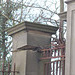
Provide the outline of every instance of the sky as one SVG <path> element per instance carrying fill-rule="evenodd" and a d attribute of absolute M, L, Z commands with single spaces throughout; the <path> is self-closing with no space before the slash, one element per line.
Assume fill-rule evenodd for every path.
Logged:
<path fill-rule="evenodd" d="M 60 0 L 23 0 L 23 2 L 26 6 L 27 4 L 31 6 L 34 3 L 35 3 L 34 6 L 39 6 L 39 7 L 47 8 L 48 7 L 51 11 L 55 11 L 57 9 L 55 8 L 55 4 L 54 4 L 57 1 L 56 7 L 59 7 L 60 6 L 60 2 L 59 2 Z M 23 15 L 22 18 L 24 18 L 24 17 L 27 13 L 30 14 L 26 16 L 26 19 L 25 20 L 31 21 L 31 19 L 30 18 L 33 18 L 36 19 L 35 17 L 38 17 L 41 12 L 39 8 L 33 8 L 30 10 L 30 8 L 27 8 L 27 11 L 25 7 L 23 11 Z M 15 15 L 13 17 L 15 17 L 15 15 L 16 15 L 16 19 L 18 20 L 21 17 L 19 15 L 21 15 L 21 10 L 19 9 L 18 11 L 16 11 Z M 51 13 L 45 10 L 44 10 L 44 14 L 43 15 L 45 18 L 50 18 Z M 55 15 L 53 15 L 52 19 L 57 20 L 59 19 L 59 16 L 55 14 Z M 17 2 L 19 3 L 22 2 L 22 0 L 12 0 L 12 1 Z M 60 11 L 60 9 L 57 10 L 57 13 L 60 13 L 59 11 Z M 50 24 L 51 25 L 51 23 L 48 22 L 48 24 Z M 65 9 L 66 12 L 67 8 Z M 31 11 L 28 13 L 29 10 Z M 34 16 L 31 16 L 31 14 Z M 46 6 L 44 4 L 46 4 Z M 6 1 L 6 0 L 3 0 Z M 66 0 L 63 0 L 66 1 Z M 65 5 L 66 8 L 66 5 Z M 16 14 L 16 13 L 18 13 Z M 24 20 L 24 19 L 23 19 Z"/>

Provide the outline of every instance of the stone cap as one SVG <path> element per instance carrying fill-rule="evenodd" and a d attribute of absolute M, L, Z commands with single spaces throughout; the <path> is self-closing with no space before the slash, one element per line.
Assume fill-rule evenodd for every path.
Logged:
<path fill-rule="evenodd" d="M 58 14 L 61 20 L 66 21 L 67 21 L 67 10 L 66 12 L 62 12 Z"/>
<path fill-rule="evenodd" d="M 36 23 L 26 21 L 24 22 L 23 22 L 10 28 L 8 28 L 5 30 L 8 34 L 9 35 L 11 36 L 16 33 L 20 31 L 24 30 L 28 31 L 29 30 L 39 31 L 52 34 L 55 34 L 58 28 L 58 27 L 48 25 Z"/>
<path fill-rule="evenodd" d="M 68 0 L 64 2 L 67 3 L 67 4 L 73 2 L 75 2 L 75 0 Z"/>

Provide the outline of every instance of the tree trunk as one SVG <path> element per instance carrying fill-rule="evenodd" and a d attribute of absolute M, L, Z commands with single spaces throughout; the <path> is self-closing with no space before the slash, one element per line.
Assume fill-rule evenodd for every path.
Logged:
<path fill-rule="evenodd" d="M 63 33 L 63 19 L 62 21 L 60 17 L 60 21 L 59 32 L 59 39 L 61 44 L 63 41 L 63 36 L 64 38 Z M 64 12 L 64 0 L 60 0 L 60 13 L 63 12 Z"/>
<path fill-rule="evenodd" d="M 60 17 L 60 25 L 59 32 L 59 36 L 60 44 L 64 43 L 63 42 L 64 35 L 63 32 L 63 26 L 64 24 L 63 19 L 62 21 Z M 60 13 L 64 12 L 64 0 L 60 0 Z M 62 75 L 66 75 L 64 74 L 65 72 L 63 72 L 64 70 L 65 71 L 65 67 L 63 67 L 65 64 L 65 62 L 61 61 L 63 62 L 61 62 L 63 66 L 62 65 L 61 71 L 62 69 L 62 74 Z M 62 57 L 61 59 L 63 59 Z M 62 50 L 63 52 L 63 49 Z"/>

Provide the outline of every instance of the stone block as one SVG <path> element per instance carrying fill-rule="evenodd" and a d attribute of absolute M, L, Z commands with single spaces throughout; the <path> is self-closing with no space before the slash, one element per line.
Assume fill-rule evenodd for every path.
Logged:
<path fill-rule="evenodd" d="M 8 35 L 12 36 L 13 40 L 13 50 L 21 49 L 22 51 L 22 49 L 25 50 L 37 47 L 43 47 L 50 44 L 50 38 L 52 34 L 55 34 L 58 28 L 58 27 L 51 26 L 40 24 L 29 22 L 24 22 L 22 23 L 17 25 L 13 27 L 6 30 L 8 33 Z"/>

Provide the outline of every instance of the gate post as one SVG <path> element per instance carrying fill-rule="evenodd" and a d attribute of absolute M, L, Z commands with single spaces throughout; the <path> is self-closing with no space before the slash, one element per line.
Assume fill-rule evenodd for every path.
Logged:
<path fill-rule="evenodd" d="M 75 0 L 67 0 L 67 2 L 66 2 L 68 7 L 67 10 L 67 35 L 66 48 L 66 53 L 65 56 L 66 54 L 65 65 L 65 75 L 75 75 Z"/>
<path fill-rule="evenodd" d="M 12 56 L 13 54 L 12 59 L 12 68 L 13 70 L 13 65 L 15 62 L 16 66 L 15 70 L 19 71 L 19 73 L 14 74 L 17 75 L 39 75 L 37 74 L 41 75 L 39 74 L 43 75 L 43 71 L 41 70 L 42 73 L 39 73 L 40 68 L 39 67 L 39 61 L 40 63 L 39 59 L 39 55 L 40 56 L 38 52 L 39 50 L 39 48 L 44 48 L 45 45 L 49 45 L 50 43 L 50 38 L 52 34 L 55 34 L 58 28 L 53 26 L 44 25 L 35 23 L 27 22 L 26 21 L 13 27 L 8 29 L 8 31 L 7 29 L 8 35 L 12 36 L 13 40 L 13 49 L 12 53 L 13 51 Z"/>

